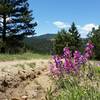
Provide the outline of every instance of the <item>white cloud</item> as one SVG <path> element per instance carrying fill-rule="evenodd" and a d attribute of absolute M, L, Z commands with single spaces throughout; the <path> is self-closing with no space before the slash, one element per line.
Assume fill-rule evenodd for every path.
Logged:
<path fill-rule="evenodd" d="M 98 25 L 90 23 L 91 24 L 86 24 L 83 26 L 82 26 L 79 28 L 78 29 L 81 35 L 81 37 L 86 37 L 88 33 L 92 31 L 92 27 L 93 28 L 97 29 L 98 27 Z"/>
<path fill-rule="evenodd" d="M 78 30 L 81 35 L 81 37 L 86 37 L 89 32 L 92 31 L 93 26 L 96 30 L 97 29 L 99 25 L 94 24 L 92 23 L 88 23 L 90 24 L 86 24 L 82 26 L 80 25 L 76 25 L 76 26 Z M 60 29 L 64 28 L 67 29 L 65 28 L 70 28 L 71 24 L 67 24 L 64 22 L 60 21 L 56 21 L 52 23 L 56 26 L 56 27 Z"/>
<path fill-rule="evenodd" d="M 83 26 L 82 29 L 84 31 L 88 32 L 92 31 L 92 28 L 96 28 L 97 30 L 98 26 L 99 25 L 91 24 L 87 24 Z"/>
<path fill-rule="evenodd" d="M 70 27 L 70 25 L 65 23 L 61 21 L 56 21 L 52 23 L 56 26 L 56 27 L 61 29 Z"/>

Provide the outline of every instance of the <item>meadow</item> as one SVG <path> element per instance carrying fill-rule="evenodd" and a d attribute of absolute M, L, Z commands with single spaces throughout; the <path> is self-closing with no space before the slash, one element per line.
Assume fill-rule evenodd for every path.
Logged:
<path fill-rule="evenodd" d="M 44 0 L 44 2 L 41 0 L 38 3 L 38 0 L 0 0 L 0 100 L 100 100 L 100 30 L 99 19 L 100 15 L 97 11 L 100 7 L 100 0 L 90 0 L 92 1 L 86 0 Z"/>
<path fill-rule="evenodd" d="M 98 61 L 94 61 L 89 59 L 93 54 L 93 50 L 94 46 L 90 41 L 87 45 L 85 49 L 85 52 L 82 56 L 79 51 L 75 51 L 73 55 L 75 56 L 73 58 L 72 56 L 69 48 L 64 47 L 64 52 L 62 56 L 58 55 L 50 56 L 52 55 L 34 53 L 30 52 L 17 54 L 0 54 L 0 100 L 6 99 L 9 100 L 22 100 L 20 99 L 27 100 L 100 100 L 100 62 Z"/>
<path fill-rule="evenodd" d="M 25 52 L 27 53 L 14 54 L 0 54 L 0 61 L 6 61 L 19 60 L 25 60 L 38 59 L 47 59 L 51 56 L 48 54 L 42 54 L 29 52 Z"/>
<path fill-rule="evenodd" d="M 94 47 L 92 43 L 90 42 L 88 43 L 87 44 L 83 54 L 81 54 L 77 49 L 74 53 L 72 58 L 72 56 L 70 50 L 70 48 L 66 48 L 66 46 L 63 51 L 64 51 L 63 55 L 61 56 L 55 55 L 53 58 L 53 62 L 51 62 L 50 69 L 51 73 L 51 77 L 55 84 L 56 84 L 56 87 L 53 91 L 52 88 L 48 89 L 46 97 L 46 100 L 100 100 L 100 66 L 98 61 L 98 63 L 92 62 L 89 61 L 89 59 L 93 54 L 93 49 Z"/>

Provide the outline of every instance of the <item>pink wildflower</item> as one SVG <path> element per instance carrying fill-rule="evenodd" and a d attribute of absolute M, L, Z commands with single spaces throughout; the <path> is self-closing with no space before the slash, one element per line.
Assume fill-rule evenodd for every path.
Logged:
<path fill-rule="evenodd" d="M 64 53 L 64 57 L 68 58 L 69 60 L 71 57 L 70 49 L 66 47 L 65 47 L 63 51 Z"/>
<path fill-rule="evenodd" d="M 57 65 L 50 63 L 50 71 L 54 76 L 57 75 L 57 76 L 60 75 L 60 69 L 55 66 Z"/>
<path fill-rule="evenodd" d="M 79 51 L 75 51 L 74 54 L 74 70 L 77 71 L 81 66 L 80 58 L 81 56 Z"/>
<path fill-rule="evenodd" d="M 78 72 L 80 67 L 81 67 L 81 65 L 86 63 L 86 62 L 93 54 L 93 50 L 94 46 L 90 40 L 87 44 L 83 55 L 81 55 L 79 51 L 75 51 L 73 55 L 74 55 L 73 60 L 71 54 L 70 49 L 65 47 L 64 49 L 64 53 L 63 56 L 59 56 L 57 55 L 53 56 L 54 63 L 50 65 L 50 70 L 53 75 L 59 75 L 66 71 L 66 72 L 71 73 L 69 72 L 74 71 L 76 74 Z"/>
<path fill-rule="evenodd" d="M 71 60 L 66 59 L 64 63 L 64 68 L 66 72 L 69 72 L 73 70 L 73 64 Z"/>

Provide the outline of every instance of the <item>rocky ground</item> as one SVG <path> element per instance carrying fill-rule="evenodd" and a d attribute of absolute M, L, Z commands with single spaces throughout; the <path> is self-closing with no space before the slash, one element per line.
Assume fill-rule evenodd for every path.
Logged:
<path fill-rule="evenodd" d="M 51 84 L 52 86 L 52 81 L 50 80 L 48 66 L 48 60 L 43 60 L 39 59 L 41 60 L 33 60 L 27 61 L 23 60 L 19 61 L 14 61 L 0 62 L 0 100 L 45 100 L 45 96 L 47 88 L 50 88 Z"/>

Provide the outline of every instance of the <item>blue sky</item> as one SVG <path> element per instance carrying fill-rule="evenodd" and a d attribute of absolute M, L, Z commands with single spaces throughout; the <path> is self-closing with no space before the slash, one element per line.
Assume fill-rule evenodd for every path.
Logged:
<path fill-rule="evenodd" d="M 100 12 L 99 14 L 100 8 L 100 0 L 29 0 L 30 8 L 31 9 L 33 10 L 33 16 L 35 17 L 35 21 L 39 22 L 38 23 L 38 27 L 37 25 L 36 30 L 37 35 L 39 35 L 49 33 L 55 33 L 62 28 L 64 28 L 68 29 L 73 21 L 76 23 L 77 27 L 78 28 L 80 33 L 81 33 L 82 37 L 85 37 L 86 35 L 92 28 L 93 27 L 97 28 L 100 22 Z"/>

